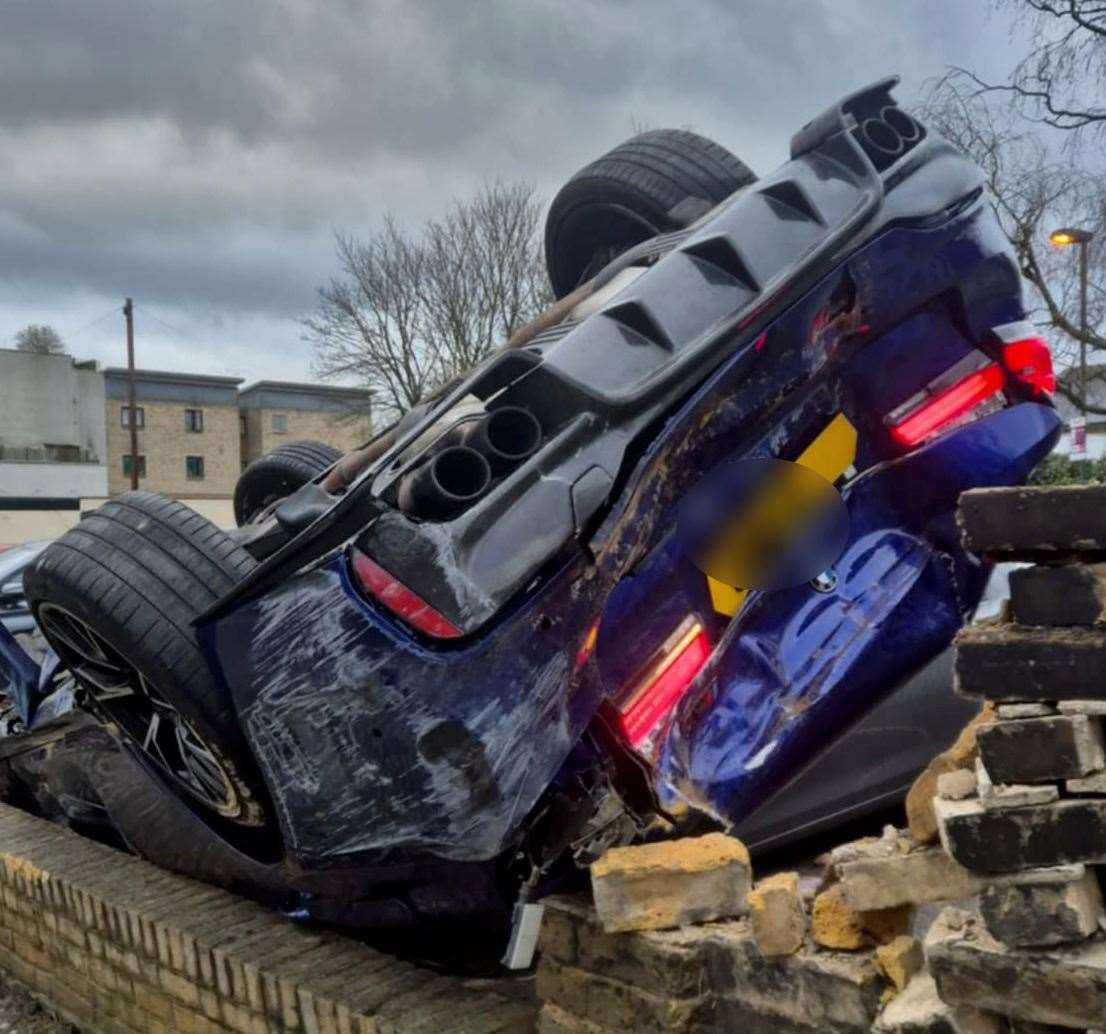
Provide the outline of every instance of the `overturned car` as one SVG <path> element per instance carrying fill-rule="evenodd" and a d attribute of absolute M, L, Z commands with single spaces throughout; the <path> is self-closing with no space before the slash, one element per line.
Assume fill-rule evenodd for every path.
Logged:
<path fill-rule="evenodd" d="M 38 556 L 25 573 L 26 598 L 54 654 L 41 667 L 1 640 L 21 727 L 0 748 L 24 794 L 37 807 L 76 824 L 104 826 L 156 862 L 280 901 L 299 913 L 368 927 L 507 915 L 515 901 L 537 898 L 610 845 L 706 822 L 737 829 L 754 844 L 772 844 L 893 799 L 962 719 L 943 659 L 953 635 L 979 604 L 989 569 L 960 548 L 953 517 L 959 493 L 975 486 L 1023 483 L 1059 435 L 1048 348 L 1025 322 L 1018 268 L 989 207 L 976 166 L 894 104 L 891 79 L 844 98 L 793 136 L 789 162 L 759 181 L 727 152 L 691 134 L 644 134 L 582 170 L 552 204 L 546 254 L 560 302 L 493 356 L 363 448 L 271 491 L 249 484 L 236 533 L 225 533 L 178 502 L 133 492 L 106 503 Z M 848 523 L 828 565 L 800 583 L 760 587 L 717 578 L 688 547 L 680 516 L 689 498 L 730 477 L 736 462 L 786 459 L 837 488 Z"/>

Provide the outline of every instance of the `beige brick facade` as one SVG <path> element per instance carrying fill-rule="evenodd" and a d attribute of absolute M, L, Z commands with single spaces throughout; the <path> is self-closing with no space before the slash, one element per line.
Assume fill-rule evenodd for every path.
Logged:
<path fill-rule="evenodd" d="M 138 426 L 139 487 L 177 497 L 194 498 L 225 498 L 231 496 L 241 467 L 237 391 L 241 379 L 143 370 L 135 371 L 136 407 L 139 414 Z M 129 468 L 125 462 L 130 453 L 130 432 L 122 417 L 127 405 L 127 371 L 110 367 L 105 370 L 105 420 L 107 435 L 108 491 L 110 496 L 130 488 Z"/>
<path fill-rule="evenodd" d="M 244 466 L 281 444 L 297 440 L 310 439 L 328 444 L 344 452 L 364 444 L 371 435 L 371 423 L 368 415 L 351 417 L 345 414 L 267 407 L 242 410 L 242 434 L 241 453 Z M 283 425 L 284 431 L 275 429 Z"/>
<path fill-rule="evenodd" d="M 298 440 L 309 439 L 326 443 L 344 452 L 365 443 L 371 436 L 371 421 L 365 392 L 341 387 L 260 381 L 239 392 L 242 440 L 241 451 L 244 466 L 281 444 Z"/>
<path fill-rule="evenodd" d="M 136 407 L 138 411 L 139 487 L 180 498 L 231 498 L 239 474 L 246 465 L 282 443 L 308 439 L 324 442 L 344 451 L 364 443 L 372 433 L 365 392 L 328 386 L 263 381 L 239 391 L 240 379 L 140 370 L 136 371 Z M 105 418 L 109 496 L 129 489 L 130 429 L 123 416 L 127 406 L 127 371 L 113 367 L 105 370 Z"/>
<path fill-rule="evenodd" d="M 140 477 L 140 487 L 178 497 L 224 497 L 232 495 L 240 469 L 238 430 L 238 410 L 236 405 L 209 405 L 187 406 L 174 402 L 144 401 L 139 397 L 138 406 L 144 413 L 145 426 L 138 429 L 138 454 L 145 457 L 145 477 Z M 107 419 L 109 470 L 109 495 L 130 489 L 130 478 L 124 471 L 124 457 L 130 453 L 129 428 L 122 426 L 121 411 L 126 404 L 124 400 L 109 400 Z M 203 430 L 198 432 L 186 430 L 185 408 L 202 412 Z M 200 457 L 203 462 L 203 477 L 189 477 L 187 457 Z"/>

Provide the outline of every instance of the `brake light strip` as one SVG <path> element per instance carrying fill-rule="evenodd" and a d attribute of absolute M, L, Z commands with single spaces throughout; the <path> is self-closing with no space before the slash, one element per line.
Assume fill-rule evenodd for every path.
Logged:
<path fill-rule="evenodd" d="M 662 719 L 672 711 L 710 656 L 710 643 L 701 625 L 695 622 L 670 652 L 653 668 L 627 702 L 619 706 L 619 724 L 622 735 L 631 746 L 636 748 L 644 742 Z"/>
<path fill-rule="evenodd" d="M 1005 382 L 1005 371 L 996 363 L 991 363 L 969 375 L 925 402 L 902 420 L 891 427 L 890 432 L 899 443 L 909 447 L 919 444 L 942 427 L 956 420 L 1001 390 Z"/>
<path fill-rule="evenodd" d="M 389 610 L 425 634 L 437 639 L 453 639 L 463 635 L 462 630 L 453 625 L 448 619 L 363 552 L 355 548 L 351 552 L 351 566 L 358 582 L 367 593 Z"/>

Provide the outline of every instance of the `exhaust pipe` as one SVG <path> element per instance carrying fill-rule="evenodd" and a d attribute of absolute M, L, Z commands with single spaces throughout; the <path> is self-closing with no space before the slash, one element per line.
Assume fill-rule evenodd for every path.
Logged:
<path fill-rule="evenodd" d="M 487 490 L 492 476 L 488 461 L 475 449 L 464 446 L 451 446 L 435 454 L 425 463 L 403 478 L 398 489 L 398 506 L 404 512 L 417 517 L 433 520 L 445 520 L 455 515 L 478 498 Z"/>
<path fill-rule="evenodd" d="M 887 125 L 907 144 L 913 144 L 921 137 L 921 127 L 905 111 L 893 105 L 884 108 L 880 116 Z"/>
<path fill-rule="evenodd" d="M 537 452 L 542 442 L 542 428 L 537 419 L 526 409 L 515 406 L 505 406 L 491 411 L 486 417 L 463 428 L 461 434 L 462 443 L 481 454 L 487 461 L 493 475 L 500 476 L 517 466 Z"/>
<path fill-rule="evenodd" d="M 904 152 L 904 142 L 901 136 L 891 125 L 879 118 L 869 118 L 862 124 L 861 132 L 871 147 L 885 154 L 894 156 Z"/>

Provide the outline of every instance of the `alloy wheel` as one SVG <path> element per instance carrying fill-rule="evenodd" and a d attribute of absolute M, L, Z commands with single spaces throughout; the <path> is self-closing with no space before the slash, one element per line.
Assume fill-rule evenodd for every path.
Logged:
<path fill-rule="evenodd" d="M 145 675 L 88 624 L 65 609 L 53 604 L 42 604 L 37 616 L 44 634 L 87 695 L 90 707 L 98 716 L 114 723 L 154 766 L 184 792 L 218 814 L 233 819 L 242 810 L 239 795 L 222 762 L 195 729 L 157 689 Z"/>

